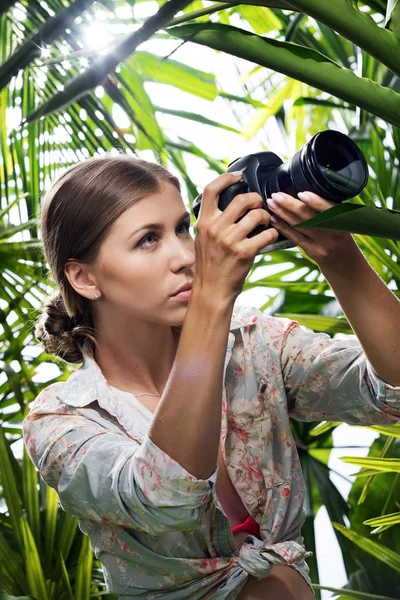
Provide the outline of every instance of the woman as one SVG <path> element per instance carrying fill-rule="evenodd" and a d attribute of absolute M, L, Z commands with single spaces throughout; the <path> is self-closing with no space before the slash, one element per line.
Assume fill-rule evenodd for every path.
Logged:
<path fill-rule="evenodd" d="M 246 237 L 256 226 L 273 220 L 255 193 L 238 195 L 223 213 L 217 207 L 218 196 L 224 188 L 240 180 L 240 173 L 223 174 L 205 187 L 195 241 L 189 233 L 190 216 L 185 210 L 177 179 L 160 166 L 126 156 L 93 158 L 73 166 L 54 182 L 42 205 L 41 224 L 44 252 L 58 291 L 46 304 L 35 332 L 45 350 L 81 367 L 65 381 L 54 383 L 40 393 L 23 425 L 28 452 L 46 484 L 57 490 L 62 508 L 77 517 L 103 567 L 107 588 L 122 598 L 167 599 L 313 600 L 301 530 L 304 519 L 304 486 L 297 452 L 289 427 L 289 415 L 302 421 L 331 420 L 357 424 L 392 424 L 400 417 L 399 326 L 400 303 L 367 263 L 350 234 L 295 230 L 291 226 L 327 209 L 333 204 L 309 192 L 296 199 L 283 193 L 268 201 L 275 218 L 274 225 L 251 239 Z M 296 321 L 265 315 L 255 308 L 234 306 L 257 253 L 278 238 L 278 230 L 303 248 L 322 270 L 359 339 L 341 341 L 301 328 Z"/>

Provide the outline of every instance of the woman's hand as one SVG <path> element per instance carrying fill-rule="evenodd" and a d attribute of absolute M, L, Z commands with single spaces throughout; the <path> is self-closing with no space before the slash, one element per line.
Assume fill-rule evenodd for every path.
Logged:
<path fill-rule="evenodd" d="M 242 174 L 238 172 L 221 175 L 209 183 L 203 191 L 200 211 L 196 227 L 195 247 L 196 265 L 192 296 L 196 290 L 202 290 L 214 302 L 219 298 L 233 305 L 238 295 L 242 292 L 244 283 L 257 255 L 263 247 L 277 241 L 279 233 L 272 227 L 266 227 L 270 220 L 270 214 L 263 207 L 263 198 L 257 193 L 242 193 L 235 196 L 225 210 L 221 211 L 218 206 L 219 195 L 227 187 L 240 181 Z M 247 235 L 259 225 L 264 225 L 263 231 L 249 239 Z"/>
<path fill-rule="evenodd" d="M 299 198 L 295 198 L 288 194 L 281 192 L 272 195 L 272 200 L 267 198 L 267 203 L 272 215 L 271 224 L 275 229 L 304 250 L 308 256 L 320 266 L 336 263 L 346 259 L 348 251 L 354 252 L 358 247 L 351 234 L 332 231 L 312 229 L 294 229 L 293 226 L 333 207 L 336 203 L 325 199 L 312 192 L 307 191 L 298 194 Z M 277 218 L 276 223 L 273 217 Z"/>

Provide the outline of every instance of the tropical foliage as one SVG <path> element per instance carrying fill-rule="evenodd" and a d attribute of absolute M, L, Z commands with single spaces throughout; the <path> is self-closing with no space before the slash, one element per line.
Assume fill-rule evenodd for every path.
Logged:
<path fill-rule="evenodd" d="M 317 0 L 249 0 L 245 2 L 176 1 L 90 0 L 5 0 L 0 5 L 0 365 L 0 476 L 2 509 L 0 513 L 0 589 L 5 597 L 26 596 L 38 599 L 104 597 L 105 589 L 100 566 L 73 519 L 59 510 L 55 492 L 42 484 L 25 451 L 21 452 L 21 422 L 42 386 L 68 377 L 72 368 L 40 351 L 33 336 L 33 326 L 41 302 L 52 287 L 40 250 L 38 221 L 41 194 L 58 170 L 92 155 L 117 150 L 154 158 L 179 174 L 189 206 L 200 191 L 195 168 L 207 166 L 209 179 L 225 171 L 232 156 L 213 156 L 209 145 L 195 144 L 182 133 L 186 124 L 201 124 L 209 139 L 228 131 L 233 145 L 239 139 L 258 144 L 258 151 L 286 147 L 285 161 L 314 134 L 325 129 L 337 129 L 352 136 L 364 153 L 371 171 L 368 186 L 352 202 L 364 207 L 400 210 L 399 158 L 400 154 L 400 4 L 395 0 L 321 2 Z M 315 551 L 314 518 L 321 505 L 325 505 L 338 537 L 349 581 L 345 591 L 331 590 L 342 598 L 399 598 L 400 545 L 398 532 L 399 514 L 399 426 L 372 428 L 379 434 L 366 459 L 348 457 L 346 461 L 362 467 L 346 502 L 330 479 L 329 459 L 336 423 L 292 423 L 307 485 L 305 539 L 307 547 Z M 331 334 L 352 334 L 351 328 L 317 266 L 298 247 L 257 257 L 244 289 L 265 288 L 269 297 L 259 310 L 296 319 L 304 326 Z M 398 296 L 400 279 L 400 247 L 395 238 L 353 234 L 373 268 Z M 184 57 L 186 47 L 218 63 L 230 55 L 238 72 L 241 93 L 227 92 L 211 68 L 193 68 Z M 101 23 L 106 35 L 103 48 L 95 52 L 85 42 L 85 32 Z M 212 106 L 223 101 L 229 122 L 221 123 L 212 116 Z M 167 106 L 162 90 L 171 90 L 187 104 Z M 320 588 L 316 557 L 309 561 L 317 596 Z M 200 99 L 211 112 L 187 110 L 191 100 Z M 164 126 L 169 117 L 177 128 Z"/>

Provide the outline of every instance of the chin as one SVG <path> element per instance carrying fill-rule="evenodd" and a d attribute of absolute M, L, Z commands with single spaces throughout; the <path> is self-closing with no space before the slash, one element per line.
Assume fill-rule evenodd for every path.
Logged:
<path fill-rule="evenodd" d="M 171 327 L 175 327 L 180 328 L 183 326 L 185 320 L 187 309 L 187 307 L 183 307 L 180 312 L 184 315 L 180 318 L 175 318 L 171 324 Z"/>

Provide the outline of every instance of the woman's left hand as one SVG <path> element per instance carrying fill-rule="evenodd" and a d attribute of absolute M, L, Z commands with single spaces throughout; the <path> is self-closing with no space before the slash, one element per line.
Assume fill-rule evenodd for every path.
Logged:
<path fill-rule="evenodd" d="M 313 229 L 295 229 L 293 226 L 333 207 L 336 203 L 325 199 L 314 193 L 307 191 L 298 194 L 299 198 L 295 198 L 288 194 L 281 192 L 271 195 L 276 207 L 271 203 L 271 198 L 267 199 L 268 208 L 273 216 L 277 218 L 276 222 L 271 221 L 271 226 L 294 243 L 302 248 L 310 258 L 314 260 L 319 266 L 337 261 L 340 257 L 345 258 L 347 254 L 346 250 L 356 250 L 358 246 L 350 233 Z"/>

